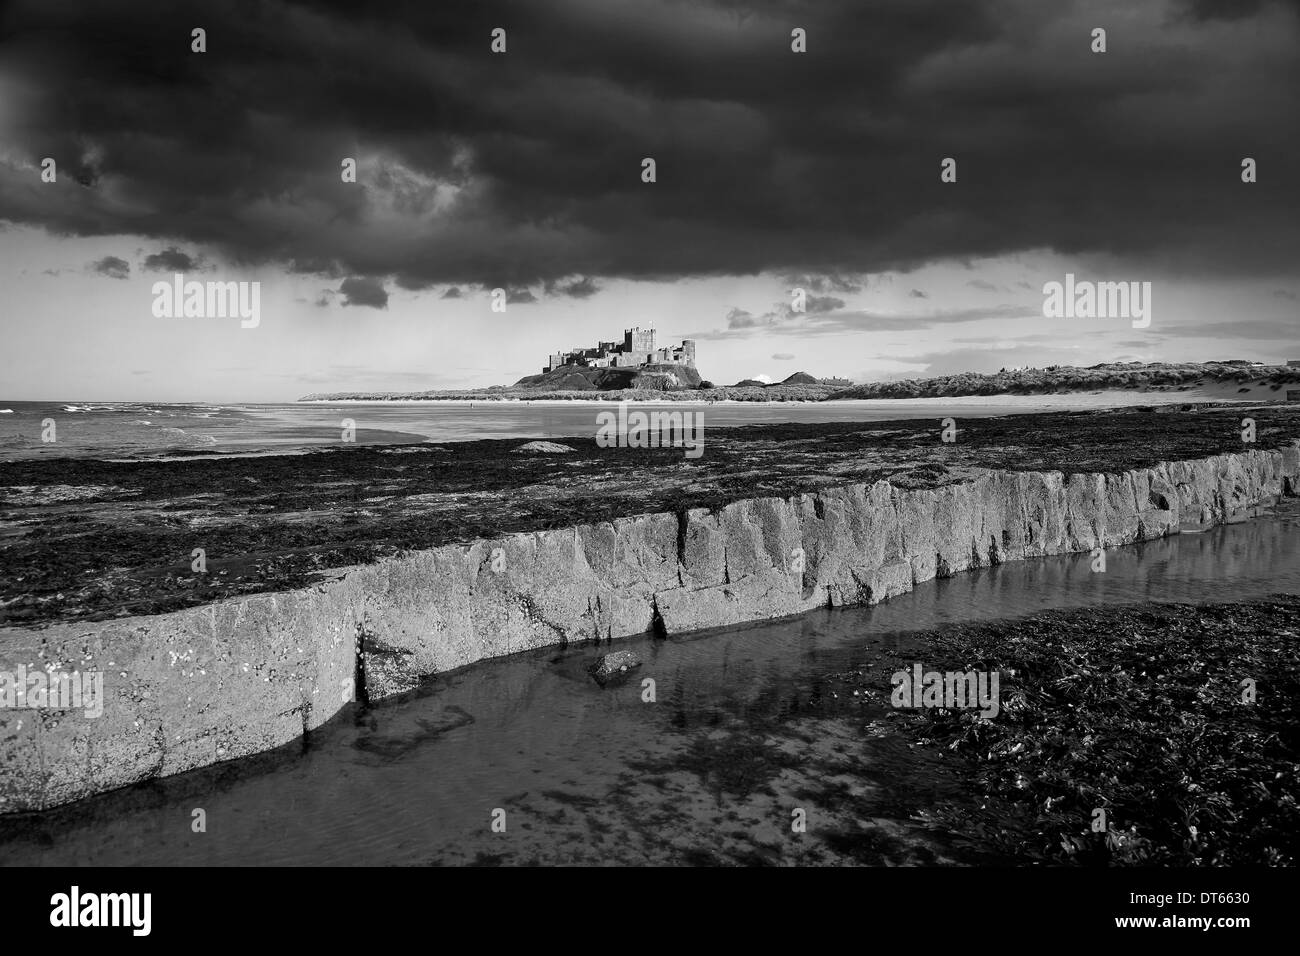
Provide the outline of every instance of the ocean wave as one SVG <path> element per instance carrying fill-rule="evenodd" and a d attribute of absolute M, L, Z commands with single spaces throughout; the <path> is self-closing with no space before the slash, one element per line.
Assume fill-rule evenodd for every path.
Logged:
<path fill-rule="evenodd" d="M 137 402 L 110 402 L 102 403 L 62 404 L 62 411 L 73 413 L 98 412 L 121 413 L 133 413 L 160 414 L 160 410 Z"/>

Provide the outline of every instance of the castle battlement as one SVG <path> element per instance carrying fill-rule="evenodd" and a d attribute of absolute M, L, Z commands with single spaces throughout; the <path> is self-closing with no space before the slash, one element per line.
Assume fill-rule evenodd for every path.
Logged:
<path fill-rule="evenodd" d="M 565 352 L 558 352 L 550 355 L 542 372 L 549 372 L 566 365 L 619 368 L 664 364 L 695 367 L 695 344 L 693 340 L 684 340 L 680 346 L 655 348 L 656 329 L 634 328 L 624 330 L 623 342 L 600 342 L 594 347 L 578 348 Z"/>

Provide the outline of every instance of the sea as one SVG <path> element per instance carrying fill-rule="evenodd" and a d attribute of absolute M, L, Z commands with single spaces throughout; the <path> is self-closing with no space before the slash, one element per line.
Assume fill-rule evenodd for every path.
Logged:
<path fill-rule="evenodd" d="M 488 439 L 537 439 L 596 436 L 598 413 L 617 407 L 608 401 L 408 401 L 241 404 L 70 401 L 66 402 L 0 401 L 0 461 L 54 456 L 117 459 L 136 459 L 301 453 L 339 443 L 349 422 L 353 425 L 352 439 L 358 444 L 436 443 Z M 1080 396 L 1078 403 L 1056 399 L 1042 402 L 945 399 L 814 402 L 638 403 L 638 407 L 661 407 L 700 413 L 706 428 L 794 422 L 876 421 L 909 418 L 971 417 L 1095 407 Z"/>

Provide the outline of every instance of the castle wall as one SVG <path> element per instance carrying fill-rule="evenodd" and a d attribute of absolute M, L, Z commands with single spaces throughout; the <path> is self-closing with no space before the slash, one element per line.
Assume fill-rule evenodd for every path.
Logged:
<path fill-rule="evenodd" d="M 695 367 L 695 343 L 691 340 L 684 340 L 681 346 L 655 347 L 656 330 L 626 329 L 623 342 L 599 342 L 596 347 L 574 349 L 569 351 L 550 355 L 543 371 L 548 372 L 580 359 L 592 367 L 606 367 L 629 368 L 653 364 L 676 364 Z"/>

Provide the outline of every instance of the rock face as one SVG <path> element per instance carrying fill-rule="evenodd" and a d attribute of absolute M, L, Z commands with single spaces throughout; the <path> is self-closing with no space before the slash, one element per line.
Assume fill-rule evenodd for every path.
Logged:
<path fill-rule="evenodd" d="M 41 809 L 129 784 L 275 748 L 300 738 L 356 699 L 375 701 L 409 689 L 424 677 L 492 657 L 545 646 L 654 632 L 668 634 L 799 613 L 816 607 L 876 603 L 932 578 L 1002 562 L 1123 545 L 1173 532 L 1183 525 L 1210 525 L 1278 495 L 1300 493 L 1300 448 L 1254 451 L 1113 474 L 986 471 L 967 481 L 932 490 L 904 490 L 886 483 L 854 484 L 796 497 L 743 500 L 714 511 L 646 515 L 410 553 L 343 571 L 338 578 L 308 589 L 236 599 L 162 615 L 24 629 L 0 628 L 0 671 L 42 668 L 104 672 L 104 715 L 0 707 L 0 813 Z"/>
<path fill-rule="evenodd" d="M 588 669 L 594 680 L 603 687 L 620 682 L 626 679 L 630 671 L 642 665 L 642 661 L 636 654 L 630 651 L 620 651 L 607 654 L 595 661 Z"/>

